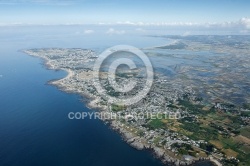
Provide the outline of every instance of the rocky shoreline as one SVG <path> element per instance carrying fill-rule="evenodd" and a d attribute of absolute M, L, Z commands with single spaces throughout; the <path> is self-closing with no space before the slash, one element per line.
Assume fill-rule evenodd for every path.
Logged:
<path fill-rule="evenodd" d="M 138 150 L 146 150 L 151 152 L 154 156 L 156 158 L 162 161 L 163 164 L 171 165 L 176 166 L 183 166 L 192 165 L 196 163 L 198 163 L 202 161 L 209 161 L 218 166 L 222 166 L 222 165 L 212 158 L 211 157 L 207 158 L 198 158 L 191 160 L 187 161 L 174 158 L 166 154 L 164 150 L 156 146 L 149 145 L 142 143 L 139 136 L 136 136 L 129 132 L 125 129 L 120 127 L 114 121 L 110 123 L 109 123 L 111 128 L 122 136 L 123 140 L 127 143 L 132 147 Z"/>

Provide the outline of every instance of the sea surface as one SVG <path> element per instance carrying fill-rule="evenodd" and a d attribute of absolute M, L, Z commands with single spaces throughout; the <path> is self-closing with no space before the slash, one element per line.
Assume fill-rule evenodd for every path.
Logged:
<path fill-rule="evenodd" d="M 27 27 L 18 26 L 14 27 L 0 27 L 0 166 L 43 166 L 47 165 L 58 166 L 114 166 L 118 165 L 123 166 L 158 166 L 162 165 L 159 160 L 155 159 L 149 151 L 137 151 L 125 143 L 119 134 L 112 130 L 100 120 L 89 119 L 79 120 L 68 120 L 68 112 L 89 112 L 93 111 L 86 107 L 79 96 L 74 94 L 68 94 L 59 90 L 55 87 L 47 84 L 49 80 L 64 78 L 67 72 L 50 70 L 46 69 L 41 59 L 25 55 L 21 50 L 32 48 L 49 48 L 53 47 L 68 48 L 90 48 L 99 51 L 111 46 L 119 44 L 128 44 L 139 47 L 146 47 L 165 44 L 168 42 L 158 38 L 150 38 L 146 36 L 118 35 L 111 35 L 103 33 L 97 33 L 89 35 L 83 33 L 84 27 L 78 26 L 29 26 Z M 199 165 L 210 165 L 207 161 Z M 98 32 L 99 27 L 94 31 Z"/>

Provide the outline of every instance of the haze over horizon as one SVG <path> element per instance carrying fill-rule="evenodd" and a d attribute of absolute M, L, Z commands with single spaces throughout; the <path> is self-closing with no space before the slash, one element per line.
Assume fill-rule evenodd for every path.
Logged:
<path fill-rule="evenodd" d="M 109 26 L 105 32 L 115 34 L 125 34 L 126 30 L 123 28 L 115 28 L 112 26 L 136 26 L 135 31 L 145 32 L 149 26 L 161 26 L 167 29 L 183 29 L 179 34 L 197 34 L 189 31 L 207 31 L 203 34 L 209 34 L 208 31 L 210 31 L 214 34 L 220 34 L 220 32 L 231 34 L 250 34 L 250 9 L 249 11 L 250 2 L 246 0 L 224 0 L 218 1 L 214 0 L 206 1 L 192 0 L 188 1 L 178 0 L 170 0 L 144 1 L 140 0 L 136 1 L 128 0 L 121 1 L 117 0 L 85 0 L 83 1 L 77 0 L 0 0 L 0 26 L 27 25 L 105 25 Z M 95 30 L 92 28 L 88 29 L 85 29 L 84 33 L 87 34 L 93 33 Z M 170 31 L 165 30 L 163 34 Z"/>

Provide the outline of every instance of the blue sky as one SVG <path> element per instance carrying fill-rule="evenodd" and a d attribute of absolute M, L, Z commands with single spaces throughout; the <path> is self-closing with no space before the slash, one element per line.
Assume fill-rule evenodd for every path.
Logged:
<path fill-rule="evenodd" d="M 152 1 L 146 0 L 0 0 L 0 24 L 13 24 L 17 23 L 32 24 L 84 24 L 107 23 L 128 22 L 159 23 L 199 23 L 197 24 L 206 23 L 211 23 L 236 22 L 243 18 L 250 18 L 250 0 L 150 0 Z"/>

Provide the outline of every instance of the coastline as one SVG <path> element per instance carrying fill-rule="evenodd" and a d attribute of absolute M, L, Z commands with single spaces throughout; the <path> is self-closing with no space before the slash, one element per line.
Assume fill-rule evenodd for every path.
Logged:
<path fill-rule="evenodd" d="M 119 127 L 115 124 L 115 121 L 112 121 L 110 124 L 108 120 L 102 119 L 101 120 L 108 123 L 110 128 L 120 134 L 123 140 L 132 147 L 139 151 L 142 150 L 146 150 L 150 152 L 156 158 L 160 160 L 163 164 L 174 165 L 176 166 L 181 165 L 192 165 L 200 162 L 201 161 L 209 161 L 218 166 L 222 166 L 218 161 L 211 157 L 205 158 L 201 158 L 190 161 L 183 161 L 174 158 L 165 154 L 164 153 L 161 149 L 155 146 L 145 145 L 147 144 L 142 144 L 138 138 L 138 136 L 135 136 L 130 132 L 123 128 Z M 84 103 L 85 104 L 86 104 L 88 108 L 93 109 L 98 109 L 98 111 L 106 111 L 107 108 L 101 107 L 96 106 L 96 103 L 98 103 L 98 99 L 91 96 L 87 94 L 83 94 L 78 92 L 72 91 L 62 88 L 62 87 L 58 81 L 66 79 L 71 77 L 75 73 L 71 70 L 67 69 L 60 69 L 65 71 L 68 73 L 67 76 L 61 79 L 52 82 L 51 85 L 58 87 L 61 91 L 69 93 L 76 93 L 87 99 Z"/>
<path fill-rule="evenodd" d="M 212 157 L 203 158 L 203 157 L 193 159 L 193 160 L 186 161 L 178 159 L 171 155 L 168 154 L 167 155 L 165 151 L 160 148 L 156 146 L 149 145 L 145 143 L 141 143 L 140 137 L 133 135 L 133 134 L 122 127 L 115 124 L 115 122 L 114 120 L 111 124 L 110 122 L 110 127 L 115 131 L 119 133 L 122 137 L 125 142 L 137 150 L 145 150 L 150 152 L 154 157 L 158 159 L 164 164 L 177 166 L 192 165 L 197 164 L 200 162 L 208 161 L 217 166 L 222 166 L 222 164 Z"/>
<path fill-rule="evenodd" d="M 191 165 L 200 161 L 209 161 L 217 165 L 217 166 L 221 166 L 221 165 L 218 161 L 211 157 L 205 158 L 198 158 L 188 161 L 186 161 L 175 158 L 172 155 L 166 154 L 166 152 L 160 148 L 156 146 L 148 145 L 147 143 L 143 142 L 144 140 L 125 129 L 125 126 L 121 126 L 115 121 L 109 121 L 104 119 L 100 119 L 102 120 L 109 123 L 111 128 L 122 136 L 123 140 L 127 143 L 132 147 L 138 150 L 149 150 L 154 156 L 155 157 L 162 161 L 163 164 L 174 165 Z M 45 66 L 50 70 L 62 70 L 66 71 L 67 75 L 64 77 L 60 79 L 54 80 L 50 80 L 47 82 L 51 85 L 55 86 L 60 90 L 67 93 L 73 93 L 78 94 L 83 97 L 87 99 L 84 103 L 91 109 L 98 109 L 99 112 L 106 111 L 109 109 L 106 107 L 95 104 L 99 101 L 97 97 L 86 92 L 86 91 L 82 92 L 76 91 L 72 89 L 68 86 L 62 83 L 62 81 L 69 79 L 75 75 L 74 71 L 70 69 L 66 68 L 58 68 L 54 66 L 50 63 L 50 59 L 44 56 L 43 57 L 39 56 L 33 55 L 24 51 L 27 54 L 36 57 L 38 57 L 44 60 L 44 66 Z"/>

